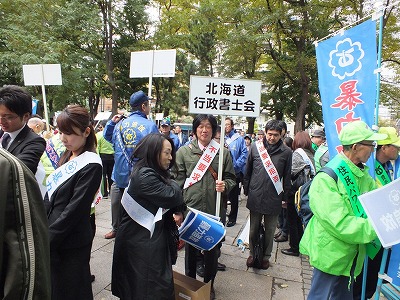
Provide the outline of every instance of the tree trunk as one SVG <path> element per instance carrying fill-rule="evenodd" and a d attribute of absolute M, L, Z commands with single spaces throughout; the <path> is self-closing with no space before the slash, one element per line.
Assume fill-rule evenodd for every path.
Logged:
<path fill-rule="evenodd" d="M 254 133 L 254 126 L 256 118 L 252 117 L 246 117 L 246 119 L 248 123 L 248 132 L 246 133 L 250 134 Z"/>
<path fill-rule="evenodd" d="M 117 114 L 118 110 L 118 93 L 115 81 L 114 74 L 113 49 L 113 29 L 114 29 L 112 21 L 112 0 L 108 1 L 98 1 L 98 6 L 99 4 L 102 14 L 103 22 L 104 40 L 105 56 L 105 60 L 107 71 L 108 77 L 106 81 L 109 86 L 111 90 L 112 98 L 112 115 Z"/>

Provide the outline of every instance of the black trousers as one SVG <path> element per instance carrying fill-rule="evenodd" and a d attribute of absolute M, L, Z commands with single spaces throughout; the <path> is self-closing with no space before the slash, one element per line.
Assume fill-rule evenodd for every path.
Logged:
<path fill-rule="evenodd" d="M 214 279 L 216 275 L 217 271 L 218 263 L 218 255 L 220 250 L 218 245 L 209 251 L 204 251 L 204 282 L 208 282 Z M 185 275 L 196 279 L 197 254 L 198 249 L 194 247 L 187 243 L 185 245 Z"/>
<path fill-rule="evenodd" d="M 303 227 L 301 218 L 299 217 L 295 208 L 294 199 L 290 199 L 287 204 L 287 221 L 289 232 L 289 244 L 292 249 L 297 252 L 299 252 L 299 244 L 303 234 Z"/>
<path fill-rule="evenodd" d="M 242 176 L 237 176 L 236 179 L 236 184 L 232 189 L 229 194 L 229 200 L 231 203 L 231 209 L 229 215 L 229 221 L 234 222 L 236 222 L 238 213 L 238 208 L 239 202 L 238 198 L 240 194 L 240 191 L 239 184 L 242 180 Z"/>
<path fill-rule="evenodd" d="M 114 158 L 113 154 L 100 154 L 101 160 L 102 160 L 103 170 L 103 188 L 104 196 L 108 196 L 110 191 L 111 186 L 113 182 L 112 178 L 111 178 L 114 165 Z"/>

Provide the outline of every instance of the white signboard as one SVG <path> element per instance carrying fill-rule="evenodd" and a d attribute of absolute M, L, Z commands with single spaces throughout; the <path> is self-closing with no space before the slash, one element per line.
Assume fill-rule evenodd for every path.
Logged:
<path fill-rule="evenodd" d="M 61 66 L 60 64 L 36 64 L 34 65 L 23 65 L 23 69 L 24 81 L 25 86 L 46 85 L 62 85 Z"/>
<path fill-rule="evenodd" d="M 261 87 L 261 81 L 257 80 L 237 79 L 230 79 L 214 77 L 192 76 L 190 78 L 189 105 L 189 113 L 234 116 L 258 117 L 260 113 Z"/>
<path fill-rule="evenodd" d="M 162 77 L 175 77 L 176 53 L 176 49 L 171 49 L 169 50 L 160 50 L 140 51 L 131 53 L 130 72 L 130 78 Z"/>
<path fill-rule="evenodd" d="M 158 120 L 162 120 L 164 116 L 164 113 L 156 113 L 156 118 L 154 119 Z"/>
<path fill-rule="evenodd" d="M 382 244 L 382 246 L 386 248 L 396 244 L 400 243 L 400 179 L 398 179 L 378 189 L 359 196 L 359 199 L 379 238 Z"/>
<path fill-rule="evenodd" d="M 107 120 L 109 119 L 112 113 L 113 112 L 109 112 L 108 111 L 104 112 L 99 112 L 94 119 L 94 120 L 98 121 Z"/>

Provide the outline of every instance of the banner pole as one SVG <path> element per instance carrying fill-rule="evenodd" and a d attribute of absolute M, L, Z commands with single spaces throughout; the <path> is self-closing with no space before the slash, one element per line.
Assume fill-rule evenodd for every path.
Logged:
<path fill-rule="evenodd" d="M 223 166 L 223 155 L 225 140 L 225 115 L 222 115 L 221 122 L 221 127 L 220 146 L 219 154 L 218 173 L 218 180 L 222 180 Z M 220 213 L 221 194 L 223 194 L 221 192 L 217 192 L 216 205 L 216 216 L 219 217 Z"/>
<path fill-rule="evenodd" d="M 379 105 L 380 99 L 380 95 L 381 75 L 381 61 L 382 55 L 383 25 L 383 7 L 381 2 L 381 5 L 379 9 L 381 10 L 380 13 L 381 15 L 379 19 L 379 27 L 378 44 L 378 48 L 377 69 L 377 84 L 376 95 L 375 114 L 375 125 L 378 125 Z"/>
<path fill-rule="evenodd" d="M 46 124 L 46 129 L 48 132 L 50 131 L 49 120 L 47 107 L 47 103 L 45 90 L 44 73 L 43 64 L 41 64 L 41 68 L 42 82 L 42 89 L 43 103 L 45 116 Z"/>
<path fill-rule="evenodd" d="M 377 77 L 376 95 L 375 110 L 375 122 L 376 128 L 378 128 L 379 116 L 380 89 L 381 81 L 381 65 L 382 51 L 383 19 L 383 15 L 384 9 L 382 1 L 377 1 L 375 5 L 379 5 L 378 10 L 379 15 L 380 13 L 379 23 L 378 46 L 377 69 L 376 73 Z M 368 257 L 366 257 L 364 264 L 364 269 L 361 299 L 365 299 L 366 289 L 367 272 L 368 262 Z M 383 274 L 386 263 L 388 251 L 389 250 L 385 249 L 381 263 L 381 268 L 380 266 L 379 274 Z M 375 295 L 375 299 L 379 299 L 382 282 L 378 274 L 378 279 L 376 291 Z"/>

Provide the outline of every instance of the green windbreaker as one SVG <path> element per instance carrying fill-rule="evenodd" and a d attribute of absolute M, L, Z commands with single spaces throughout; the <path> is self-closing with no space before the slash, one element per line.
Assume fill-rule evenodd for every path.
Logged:
<path fill-rule="evenodd" d="M 352 209 L 346 189 L 339 178 L 336 184 L 335 180 L 325 173 L 319 173 L 314 179 L 309 191 L 310 207 L 314 214 L 307 226 L 304 234 L 300 243 L 300 252 L 309 256 L 311 265 L 319 270 L 332 275 L 341 276 L 350 276 L 354 277 L 360 274 L 366 253 L 366 244 L 372 241 L 377 236 L 369 220 L 360 217 L 356 217 Z M 361 169 L 353 163 L 344 154 L 338 154 L 345 160 L 354 176 L 361 195 L 376 188 L 375 182 L 368 173 L 368 166 Z M 356 260 L 354 274 L 351 270 L 354 260 Z"/>

